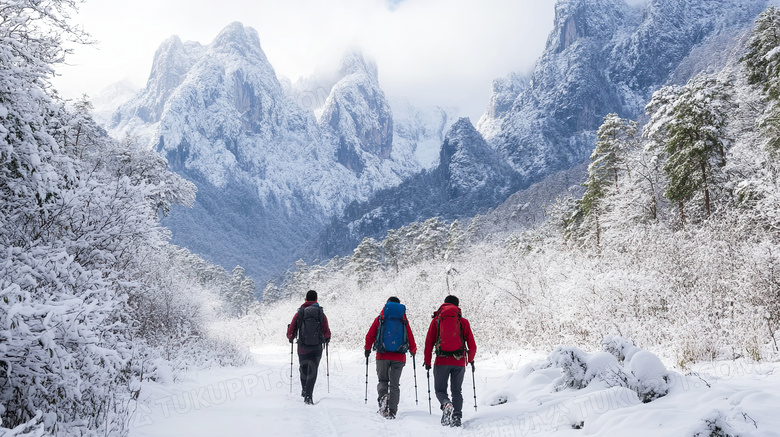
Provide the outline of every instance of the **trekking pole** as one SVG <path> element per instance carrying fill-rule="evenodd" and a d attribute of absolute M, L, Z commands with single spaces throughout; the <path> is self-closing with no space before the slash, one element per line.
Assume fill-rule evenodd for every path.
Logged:
<path fill-rule="evenodd" d="M 326 367 L 327 387 L 327 391 L 329 394 L 329 365 L 328 348 L 328 344 L 326 341 L 325 345 L 326 357 Z"/>
<path fill-rule="evenodd" d="M 475 367 L 473 361 L 471 362 L 472 372 L 472 379 L 473 385 L 474 399 L 475 403 L 474 406 L 476 412 L 477 410 L 477 400 L 475 382 Z"/>
<path fill-rule="evenodd" d="M 370 357 L 366 356 L 366 380 L 365 387 L 366 385 L 365 398 L 365 404 L 367 404 L 368 388 L 368 374 L 369 362 L 369 358 Z"/>
<path fill-rule="evenodd" d="M 292 389 L 293 383 L 293 350 L 294 344 L 293 346 L 293 341 L 290 342 L 291 346 L 291 362 L 290 381 L 290 393 L 294 392 L 293 391 L 293 387 Z M 288 325 L 288 331 L 289 329 L 289 323 Z"/>
<path fill-rule="evenodd" d="M 418 400 L 417 382 L 416 373 L 416 369 L 415 356 L 416 355 L 412 354 L 413 366 L 414 375 L 415 391 L 415 399 L 416 405 L 419 405 Z"/>
<path fill-rule="evenodd" d="M 430 371 L 428 368 L 427 372 L 428 388 L 429 412 L 429 414 L 433 415 L 432 414 L 431 398 L 430 385 Z"/>

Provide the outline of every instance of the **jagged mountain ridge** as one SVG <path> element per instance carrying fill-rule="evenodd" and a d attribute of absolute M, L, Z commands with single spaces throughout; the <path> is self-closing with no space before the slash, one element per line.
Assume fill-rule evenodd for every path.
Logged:
<path fill-rule="evenodd" d="M 618 112 L 622 117 L 635 118 L 640 115 L 653 92 L 669 80 L 680 64 L 701 45 L 714 38 L 733 38 L 752 22 L 768 3 L 764 0 L 651 0 L 640 6 L 630 6 L 623 0 L 560 0 L 556 3 L 555 26 L 548 39 L 545 50 L 524 86 L 506 86 L 512 77 L 494 82 L 494 97 L 477 126 L 494 148 L 501 151 L 526 181 L 535 181 L 555 171 L 573 166 L 585 160 L 592 150 L 595 131 L 609 112 Z M 687 72 L 693 76 L 707 65 L 702 65 Z M 516 93 L 510 109 L 506 109 L 506 101 Z M 677 76 L 676 81 L 690 78 Z"/>
<path fill-rule="evenodd" d="M 334 220 L 320 238 L 316 250 L 323 257 L 348 254 L 364 237 L 383 238 L 388 229 L 395 229 L 412 222 L 435 216 L 450 220 L 469 217 L 485 212 L 491 207 L 499 204 L 518 188 L 516 174 L 497 152 L 491 148 L 467 118 L 461 118 L 451 126 L 441 147 L 437 166 L 431 170 L 419 173 L 398 186 L 379 191 L 370 201 L 352 203 L 340 218 Z"/>
<path fill-rule="evenodd" d="M 299 257 L 304 243 L 314 238 L 328 220 L 355 199 L 365 200 L 377 190 L 395 185 L 423 168 L 415 158 L 416 141 L 394 142 L 392 111 L 379 85 L 376 64 L 353 51 L 345 57 L 341 74 L 316 117 L 314 109 L 302 107 L 290 93 L 290 87 L 280 81 L 262 50 L 257 32 L 236 22 L 225 28 L 209 46 L 182 42 L 176 37 L 168 39 L 158 50 L 146 89 L 117 110 L 108 129 L 116 136 L 134 135 L 166 157 L 173 170 L 196 183 L 199 193 L 193 210 L 175 209 L 164 222 L 172 231 L 174 241 L 228 268 L 242 264 L 248 273 L 261 280 L 278 272 Z"/>

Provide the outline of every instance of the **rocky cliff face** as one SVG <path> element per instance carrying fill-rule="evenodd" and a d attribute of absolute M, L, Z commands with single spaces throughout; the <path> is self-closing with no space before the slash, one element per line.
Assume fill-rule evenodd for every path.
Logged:
<path fill-rule="evenodd" d="M 317 119 L 314 109 L 304 107 L 290 95 L 290 85 L 281 83 L 262 50 L 257 32 L 234 22 L 222 31 L 208 47 L 169 38 L 158 50 L 147 87 L 115 113 L 110 129 L 116 137 L 131 133 L 163 154 L 173 169 L 196 183 L 200 192 L 193 210 L 176 209 L 165 222 L 172 230 L 173 240 L 231 269 L 238 263 L 259 280 L 268 276 L 303 255 L 295 251 L 317 234 L 327 220 L 355 200 L 365 200 L 377 190 L 393 186 L 422 169 L 414 154 L 415 144 L 404 142 L 394 148 L 392 111 L 379 85 L 376 65 L 358 53 L 350 53 L 344 59 L 338 81 L 332 86 Z"/>
<path fill-rule="evenodd" d="M 391 110 L 383 92 L 379 86 L 376 64 L 371 61 L 366 61 L 361 53 L 351 52 L 344 57 L 339 73 L 340 78 L 333 88 L 320 114 L 320 124 L 337 146 L 337 156 L 338 162 L 358 174 L 362 173 L 368 158 L 376 157 L 383 161 L 391 157 L 393 138 L 393 118 Z"/>
<path fill-rule="evenodd" d="M 526 182 L 533 182 L 557 170 L 567 168 L 586 160 L 593 146 L 594 134 L 606 114 L 616 112 L 624 117 L 635 118 L 642 114 L 644 106 L 654 91 L 668 81 L 681 63 L 701 46 L 714 38 L 737 34 L 751 23 L 767 4 L 765 0 L 649 0 L 645 5 L 632 7 L 623 0 L 560 0 L 556 3 L 555 26 L 548 39 L 545 50 L 524 86 L 518 86 L 509 78 L 494 84 L 494 94 L 487 111 L 480 121 L 479 128 L 493 147 L 500 151 Z M 688 74 L 697 74 L 697 70 L 689 70 Z M 510 106 L 507 101 L 514 97 Z"/>
<path fill-rule="evenodd" d="M 343 215 L 327 228 L 318 242 L 318 253 L 324 257 L 348 254 L 365 237 L 383 238 L 388 229 L 395 229 L 415 221 L 419 221 L 436 216 L 447 219 L 467 218 L 486 211 L 502 202 L 519 187 L 515 172 L 495 150 L 491 148 L 467 118 L 461 118 L 450 127 L 441 146 L 438 165 L 429 171 L 423 172 L 397 186 L 380 191 L 367 202 L 355 202 L 348 207 Z"/>

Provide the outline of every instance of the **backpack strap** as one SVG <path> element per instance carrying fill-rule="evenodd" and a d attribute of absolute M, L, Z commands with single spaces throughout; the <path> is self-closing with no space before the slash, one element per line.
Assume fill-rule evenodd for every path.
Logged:
<path fill-rule="evenodd" d="M 373 346 L 373 350 L 374 350 L 380 353 L 384 353 L 383 338 L 383 330 L 385 322 L 383 312 L 381 312 L 377 317 L 378 324 L 377 327 L 377 332 L 375 340 Z"/>
<path fill-rule="evenodd" d="M 320 330 L 320 337 L 321 343 L 325 343 L 325 336 L 324 338 L 325 333 L 323 328 L 324 318 L 324 308 L 321 306 L 319 306 L 319 310 L 318 314 L 319 316 Z"/>
<path fill-rule="evenodd" d="M 296 329 L 296 333 L 295 337 L 297 337 L 300 341 L 301 330 L 302 324 L 303 326 L 304 313 L 304 309 L 303 307 L 299 307 L 297 312 Z"/>

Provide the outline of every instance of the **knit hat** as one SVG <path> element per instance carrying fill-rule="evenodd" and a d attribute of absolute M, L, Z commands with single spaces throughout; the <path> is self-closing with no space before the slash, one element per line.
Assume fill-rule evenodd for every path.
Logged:
<path fill-rule="evenodd" d="M 456 306 L 459 306 L 459 300 L 456 296 L 452 295 L 449 295 L 445 298 L 444 303 L 452 304 Z"/>
<path fill-rule="evenodd" d="M 316 302 L 317 300 L 317 292 L 314 290 L 309 290 L 306 295 L 306 301 L 312 301 Z"/>

